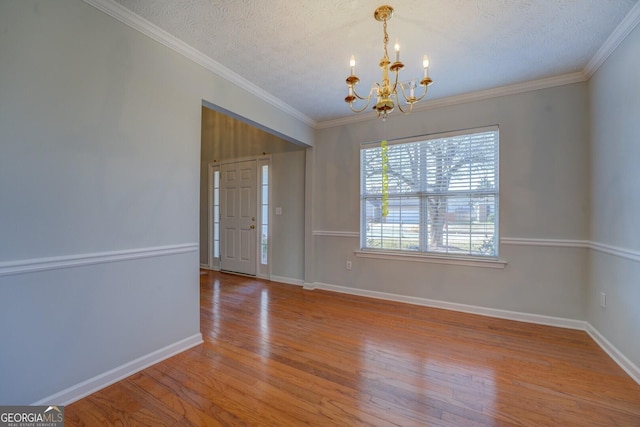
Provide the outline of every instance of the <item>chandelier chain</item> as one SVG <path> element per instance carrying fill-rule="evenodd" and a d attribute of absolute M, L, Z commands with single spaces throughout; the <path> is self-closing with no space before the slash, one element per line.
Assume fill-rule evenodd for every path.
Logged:
<path fill-rule="evenodd" d="M 384 19 L 383 23 L 384 39 L 383 37 L 384 47 L 384 58 L 389 59 L 387 47 L 389 39 L 387 31 L 387 19 Z"/>

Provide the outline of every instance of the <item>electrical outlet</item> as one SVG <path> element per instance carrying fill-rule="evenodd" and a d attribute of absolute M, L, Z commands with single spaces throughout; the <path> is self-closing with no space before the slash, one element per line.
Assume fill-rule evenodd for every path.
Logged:
<path fill-rule="evenodd" d="M 350 271 L 352 270 L 352 261 L 348 260 L 346 262 L 346 269 Z"/>
<path fill-rule="evenodd" d="M 606 293 L 602 292 L 601 291 L 600 298 L 600 304 L 601 308 L 606 308 Z"/>

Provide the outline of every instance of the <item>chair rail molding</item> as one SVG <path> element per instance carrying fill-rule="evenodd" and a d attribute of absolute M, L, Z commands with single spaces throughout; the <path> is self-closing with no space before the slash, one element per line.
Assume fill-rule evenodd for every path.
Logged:
<path fill-rule="evenodd" d="M 68 268 L 113 262 L 118 262 L 139 259 L 173 255 L 198 251 L 200 246 L 196 243 L 182 244 L 122 250 L 94 253 L 78 254 L 63 256 L 20 260 L 0 262 L 0 277 L 4 276 L 37 272 L 49 270 Z"/>

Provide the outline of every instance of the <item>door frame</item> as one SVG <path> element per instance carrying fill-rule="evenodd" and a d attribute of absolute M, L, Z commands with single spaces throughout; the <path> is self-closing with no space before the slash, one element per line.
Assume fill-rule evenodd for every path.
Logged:
<path fill-rule="evenodd" d="M 256 277 L 267 279 L 271 278 L 272 252 L 272 220 L 271 216 L 272 196 L 272 156 L 270 154 L 254 157 L 245 157 L 230 159 L 225 161 L 208 163 L 208 169 L 207 192 L 208 198 L 207 202 L 208 246 L 208 261 L 209 269 L 220 271 L 220 258 L 214 256 L 214 209 L 213 205 L 214 201 L 214 174 L 216 170 L 220 171 L 222 165 L 241 162 L 252 161 L 256 161 L 257 172 L 256 176 L 257 194 L 256 198 L 257 214 L 257 218 L 256 223 L 258 230 L 255 259 L 256 259 Z M 262 212 L 262 166 L 268 166 L 268 192 L 267 196 L 268 200 L 267 219 L 267 263 L 262 265 L 261 258 L 262 236 L 261 234 L 263 221 Z M 223 248 L 219 248 L 220 254 Z M 221 202 L 220 196 L 218 201 Z"/>

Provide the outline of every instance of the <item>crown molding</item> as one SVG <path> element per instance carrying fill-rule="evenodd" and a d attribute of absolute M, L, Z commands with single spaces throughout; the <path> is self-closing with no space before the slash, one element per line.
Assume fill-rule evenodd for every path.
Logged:
<path fill-rule="evenodd" d="M 452 106 L 460 104 L 527 92 L 586 81 L 588 77 L 581 71 L 572 73 L 531 81 L 498 87 L 490 89 L 426 101 L 421 103 L 414 107 L 413 112 L 425 111 L 427 110 Z M 377 120 L 376 112 L 364 114 L 349 116 L 327 121 L 319 122 L 316 127 L 319 129 L 327 128 L 367 121 Z"/>
<path fill-rule="evenodd" d="M 587 81 L 631 32 L 640 24 L 640 1 L 633 7 L 581 71 L 563 75 L 496 88 L 428 101 L 413 108 L 415 112 L 444 107 L 502 96 L 515 94 L 574 83 Z M 368 113 L 362 115 L 345 117 L 319 122 L 315 128 L 319 129 L 328 128 L 376 119 L 376 113 Z"/>
<path fill-rule="evenodd" d="M 316 129 L 329 128 L 377 119 L 375 113 L 362 114 L 323 121 L 316 121 L 217 62 L 119 4 L 111 0 L 82 0 L 86 3 L 184 56 L 231 83 L 247 91 L 285 113 Z M 582 71 L 526 82 L 520 83 L 454 96 L 426 101 L 415 107 L 414 112 L 446 107 L 476 101 L 587 81 L 597 70 L 617 47 L 640 22 L 640 2 L 634 6 L 587 64 Z"/>
<path fill-rule="evenodd" d="M 583 71 L 587 78 L 590 78 L 623 41 L 635 28 L 640 22 L 640 2 L 638 2 L 625 17 L 587 64 Z"/>
<path fill-rule="evenodd" d="M 216 61 L 148 21 L 135 14 L 123 6 L 111 0 L 83 0 L 83 1 L 137 31 L 160 43 L 226 80 L 245 90 L 287 114 L 314 128 L 317 126 L 317 122 L 281 100 L 275 97 L 251 82 L 245 79 Z"/>

